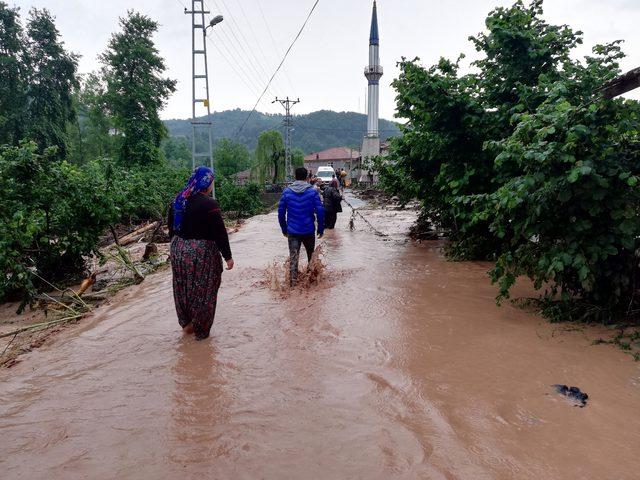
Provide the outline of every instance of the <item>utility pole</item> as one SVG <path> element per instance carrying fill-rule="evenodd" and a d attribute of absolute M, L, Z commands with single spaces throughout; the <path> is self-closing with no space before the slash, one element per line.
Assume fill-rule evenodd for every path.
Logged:
<path fill-rule="evenodd" d="M 210 116 L 211 112 L 206 39 L 206 30 L 223 20 L 222 16 L 215 17 L 209 24 L 205 24 L 205 18 L 210 12 L 204 10 L 204 0 L 192 0 L 192 7 L 190 11 L 185 8 L 184 14 L 191 15 L 192 21 L 192 148 L 192 166 L 195 170 L 196 165 L 209 163 L 210 168 L 214 168 L 213 148 Z M 208 150 L 198 152 L 197 145 L 197 133 L 203 131 L 208 135 Z M 206 116 L 204 121 L 198 120 L 199 116 Z"/>
<path fill-rule="evenodd" d="M 300 99 L 294 100 L 290 100 L 288 96 L 286 100 L 276 98 L 272 103 L 278 102 L 284 107 L 286 114 L 283 124 L 285 128 L 285 164 L 286 180 L 289 182 L 293 180 L 292 161 L 291 155 L 292 143 L 292 132 L 293 122 L 290 108 L 300 102 Z"/>

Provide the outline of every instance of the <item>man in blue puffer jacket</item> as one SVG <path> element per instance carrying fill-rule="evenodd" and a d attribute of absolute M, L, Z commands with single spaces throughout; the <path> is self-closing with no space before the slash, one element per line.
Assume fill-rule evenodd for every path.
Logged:
<path fill-rule="evenodd" d="M 315 247 L 316 217 L 318 238 L 322 238 L 324 231 L 324 208 L 318 192 L 306 181 L 308 172 L 304 167 L 296 168 L 295 175 L 296 180 L 289 188 L 285 189 L 280 200 L 278 212 L 279 220 L 283 235 L 288 237 L 290 256 L 290 282 L 293 287 L 297 280 L 300 248 L 304 245 L 310 263 Z"/>

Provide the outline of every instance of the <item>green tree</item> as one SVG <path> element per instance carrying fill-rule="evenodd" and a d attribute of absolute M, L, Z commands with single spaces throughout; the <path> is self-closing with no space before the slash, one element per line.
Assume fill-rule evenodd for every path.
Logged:
<path fill-rule="evenodd" d="M 543 0 L 532 0 L 527 7 L 522 0 L 518 0 L 513 6 L 497 8 L 488 15 L 485 23 L 487 31 L 469 38 L 484 57 L 473 64 L 483 73 L 474 76 L 486 108 L 494 109 L 500 127 L 511 132 L 511 116 L 524 110 L 533 111 L 546 97 L 546 90 L 540 87 L 540 81 L 553 82 L 561 79 L 563 66 L 569 63 L 571 50 L 582 43 L 581 32 L 575 32 L 567 25 L 551 25 L 543 19 Z"/>
<path fill-rule="evenodd" d="M 449 254 L 455 258 L 488 257 L 495 246 L 488 229 L 488 225 L 472 224 L 468 220 L 474 211 L 464 205 L 456 205 L 454 200 L 463 195 L 491 192 L 493 158 L 483 148 L 484 143 L 495 129 L 492 114 L 487 112 L 478 96 L 476 79 L 472 75 L 458 76 L 458 64 L 441 58 L 438 64 L 428 69 L 423 68 L 417 61 L 403 60 L 400 64 L 401 74 L 393 83 L 397 91 L 397 116 L 409 119 L 401 128 L 403 135 L 392 140 L 390 163 L 396 167 L 380 171 L 383 184 L 394 194 L 405 199 L 416 192 L 423 203 L 424 216 L 432 219 L 438 228 L 449 231 L 451 238 Z M 398 177 L 408 176 L 411 181 L 407 182 L 398 181 Z"/>
<path fill-rule="evenodd" d="M 25 68 L 24 61 L 25 39 L 17 8 L 9 8 L 6 2 L 0 2 L 0 79 L 0 138 L 0 145 L 4 144 L 15 145 L 23 138 L 26 125 L 25 117 L 26 109 L 26 96 Z"/>
<path fill-rule="evenodd" d="M 487 31 L 471 39 L 484 57 L 475 63 L 476 72 L 460 76 L 457 64 L 443 59 L 428 70 L 415 61 L 402 60 L 400 77 L 393 83 L 397 91 L 398 116 L 409 120 L 401 127 L 403 136 L 393 141 L 390 162 L 380 167 L 383 186 L 406 196 L 416 192 L 425 207 L 420 218 L 432 221 L 438 228 L 450 231 L 449 254 L 455 258 L 493 258 L 498 261 L 490 276 L 500 285 L 500 298 L 506 298 L 518 275 L 530 276 L 536 288 L 545 288 L 546 312 L 554 316 L 563 311 L 571 317 L 613 319 L 633 306 L 638 273 L 636 253 L 640 236 L 640 204 L 636 190 L 639 181 L 640 107 L 637 101 L 603 100 L 597 89 L 620 73 L 618 62 L 623 55 L 618 43 L 596 46 L 592 55 L 576 61 L 571 53 L 582 41 L 581 34 L 566 26 L 552 26 L 543 19 L 542 0 L 534 0 L 527 6 L 519 0 L 513 6 L 492 11 L 487 18 Z"/>
<path fill-rule="evenodd" d="M 259 213 L 265 208 L 260 197 L 261 189 L 257 184 L 251 183 L 247 185 L 237 185 L 229 179 L 223 178 L 217 185 L 216 195 L 221 207 L 227 217 L 232 218 L 242 218 L 251 216 Z"/>
<path fill-rule="evenodd" d="M 159 112 L 176 88 L 176 81 L 161 76 L 167 68 L 152 39 L 158 28 L 158 23 L 146 16 L 129 10 L 127 17 L 120 19 L 121 31 L 112 36 L 106 51 L 101 57 L 104 64 L 107 87 L 106 92 L 106 101 L 114 120 L 114 125 L 121 135 L 119 157 L 121 163 L 128 165 L 148 165 L 158 162 L 161 142 L 167 135 L 167 131 L 159 116 Z"/>
<path fill-rule="evenodd" d="M 304 152 L 301 148 L 297 147 L 292 149 L 292 166 L 293 168 L 300 167 L 304 165 L 304 160 L 305 154 Z"/>
<path fill-rule="evenodd" d="M 625 314 L 634 297 L 638 272 L 637 252 L 640 235 L 640 194 L 637 187 L 640 180 L 640 102 L 620 100 L 605 100 L 585 90 L 590 85 L 599 85 L 618 69 L 616 60 L 620 52 L 617 45 L 596 47 L 596 56 L 590 58 L 584 68 L 578 67 L 579 77 L 554 83 L 547 98 L 533 114 L 517 115 L 517 127 L 514 134 L 494 144 L 499 152 L 496 161 L 498 168 L 505 164 L 517 167 L 518 172 L 482 202 L 492 221 L 491 227 L 497 236 L 509 239 L 509 247 L 500 256 L 491 274 L 494 281 L 500 283 L 500 298 L 506 298 L 517 277 L 526 274 L 539 290 L 548 285 L 547 300 L 561 293 L 562 301 L 547 312 L 573 319 L 585 318 L 609 321 Z M 587 94 L 591 101 L 583 101 Z"/>
<path fill-rule="evenodd" d="M 251 154 L 245 145 L 226 138 L 218 142 L 214 150 L 214 158 L 216 170 L 216 174 L 221 177 L 227 178 L 237 173 L 248 169 L 251 165 Z"/>
<path fill-rule="evenodd" d="M 271 129 L 260 134 L 255 153 L 254 175 L 257 179 L 259 183 L 263 183 L 267 180 L 275 183 L 284 182 L 285 178 L 285 151 L 284 142 L 281 133 Z"/>
<path fill-rule="evenodd" d="M 515 127 L 512 120 L 514 114 L 534 111 L 546 98 L 549 85 L 566 75 L 573 66 L 570 56 L 571 50 L 581 42 L 580 32 L 574 33 L 569 27 L 549 25 L 542 17 L 542 0 L 534 0 L 527 6 L 519 0 L 513 6 L 494 9 L 486 19 L 487 32 L 469 38 L 484 57 L 473 64 L 478 72 L 460 76 L 457 62 L 441 59 L 437 65 L 426 69 L 416 60 L 400 62 L 401 74 L 393 84 L 397 91 L 398 116 L 410 120 L 402 127 L 403 137 L 392 140 L 392 161 L 417 182 L 426 215 L 440 228 L 451 232 L 450 255 L 455 258 L 496 258 L 507 239 L 496 238 L 489 228 L 490 220 L 488 211 L 479 216 L 472 200 L 457 201 L 462 198 L 492 192 L 510 176 L 517 173 L 518 165 L 505 163 L 497 170 L 494 164 L 495 152 L 491 142 L 511 135 Z M 402 188 L 402 183 L 390 181 L 390 185 Z"/>
<path fill-rule="evenodd" d="M 52 15 L 46 10 L 31 9 L 27 25 L 28 45 L 25 56 L 28 104 L 28 125 L 26 137 L 36 142 L 41 151 L 54 145 L 57 149 L 56 158 L 65 158 L 67 153 L 67 124 L 75 120 L 76 113 L 73 102 L 73 92 L 79 85 L 76 76 L 78 56 L 65 50 Z"/>
<path fill-rule="evenodd" d="M 169 137 L 162 141 L 162 149 L 163 155 L 169 165 L 179 168 L 185 168 L 192 169 L 192 153 L 191 148 L 186 138 L 182 137 Z"/>
<path fill-rule="evenodd" d="M 113 156 L 116 152 L 115 138 L 112 134 L 113 124 L 105 99 L 105 85 L 100 73 L 92 73 L 83 77 L 80 82 L 80 88 L 74 96 L 75 106 L 77 113 L 77 121 L 69 126 L 70 148 L 70 157 L 77 163 L 82 163 L 94 158 L 109 156 Z"/>
<path fill-rule="evenodd" d="M 40 155 L 35 142 L 29 142 L 17 147 L 0 147 L 0 176 L 3 180 L 0 184 L 0 271 L 4 272 L 0 280 L 0 298 L 12 293 L 28 294 L 41 277 L 53 282 L 80 271 L 84 266 L 83 257 L 91 253 L 107 226 L 117 218 L 117 207 L 105 193 L 105 177 L 93 175 L 55 157 L 56 149 L 50 148 Z"/>

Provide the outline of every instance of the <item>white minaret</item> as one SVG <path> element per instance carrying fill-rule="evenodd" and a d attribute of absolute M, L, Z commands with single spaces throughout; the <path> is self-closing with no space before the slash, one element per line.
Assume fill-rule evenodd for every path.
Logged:
<path fill-rule="evenodd" d="M 362 150 L 362 156 L 363 164 L 366 166 L 369 160 L 376 156 L 380 155 L 379 114 L 379 81 L 383 74 L 383 69 L 380 64 L 379 51 L 379 36 L 376 0 L 374 0 L 369 43 L 369 64 L 365 69 L 365 76 L 368 81 L 368 110 L 367 131 L 364 138 Z M 361 170 L 360 181 L 365 182 L 370 179 L 366 167 Z"/>

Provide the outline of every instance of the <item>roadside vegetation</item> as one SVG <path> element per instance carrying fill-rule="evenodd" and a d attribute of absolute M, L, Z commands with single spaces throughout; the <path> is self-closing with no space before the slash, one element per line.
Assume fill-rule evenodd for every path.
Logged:
<path fill-rule="evenodd" d="M 543 0 L 535 0 L 527 4 L 520 0 L 508 8 L 497 8 L 486 18 L 486 31 L 469 39 L 482 55 L 470 73 L 460 74 L 461 57 L 455 60 L 442 59 L 435 65 L 425 68 L 418 59 L 400 61 L 401 75 L 393 84 L 397 92 L 397 117 L 406 119 L 401 136 L 392 140 L 391 159 L 380 170 L 384 188 L 403 199 L 418 197 L 422 202 L 422 223 L 449 235 L 447 254 L 452 259 L 489 259 L 496 262 L 489 276 L 499 287 L 498 301 L 508 298 L 517 277 L 528 276 L 539 293 L 543 313 L 550 319 L 613 322 L 636 319 L 640 310 L 638 299 L 638 239 L 640 235 L 640 103 L 628 99 L 604 99 L 598 88 L 621 73 L 618 62 L 623 56 L 620 42 L 594 46 L 591 55 L 578 60 L 573 52 L 582 42 L 582 33 L 564 25 L 551 25 L 543 19 Z"/>
<path fill-rule="evenodd" d="M 164 76 L 166 67 L 152 40 L 159 25 L 148 17 L 132 11 L 122 18 L 117 32 L 113 34 L 101 57 L 102 69 L 89 75 L 78 75 L 78 56 L 66 50 L 51 14 L 46 10 L 33 9 L 26 14 L 0 0 L 0 179 L 0 300 L 21 299 L 25 305 L 34 299 L 38 290 L 53 282 L 77 278 L 84 273 L 87 257 L 98 254 L 99 239 L 118 224 L 134 225 L 142 221 L 163 219 L 172 198 L 183 185 L 191 169 L 191 152 L 185 141 L 169 141 L 159 112 L 175 89 L 176 82 Z M 245 147 L 225 139 L 216 145 L 215 156 L 219 179 L 217 192 L 223 209 L 238 218 L 256 214 L 263 209 L 257 185 L 235 186 L 232 175 L 251 166 L 252 156 Z"/>

